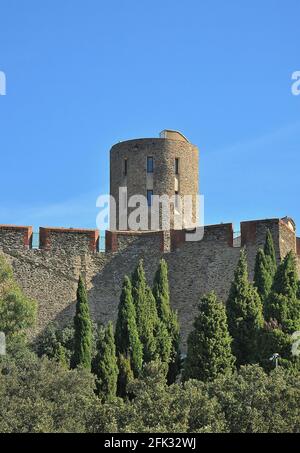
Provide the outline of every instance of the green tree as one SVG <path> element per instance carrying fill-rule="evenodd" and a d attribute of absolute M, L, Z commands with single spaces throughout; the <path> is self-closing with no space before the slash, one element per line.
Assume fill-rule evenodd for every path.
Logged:
<path fill-rule="evenodd" d="M 264 250 L 260 249 L 258 251 L 256 257 L 254 276 L 254 284 L 257 289 L 263 303 L 264 313 L 267 317 L 268 309 L 268 297 L 270 293 L 273 283 L 277 268 L 276 258 L 273 240 L 270 230 L 267 230 L 266 240 L 265 243 Z"/>
<path fill-rule="evenodd" d="M 274 367 L 274 362 L 269 359 L 276 353 L 279 354 L 279 363 L 280 367 L 288 368 L 290 371 L 295 372 L 300 369 L 300 357 L 293 356 L 292 351 L 293 340 L 292 335 L 284 332 L 278 324 L 276 320 L 265 322 L 265 325 L 261 335 L 260 348 L 260 364 L 264 369 L 266 371 L 271 371 Z"/>
<path fill-rule="evenodd" d="M 136 312 L 136 321 L 140 340 L 143 346 L 143 358 L 146 363 L 156 358 L 157 348 L 155 336 L 155 332 L 158 322 L 158 318 L 155 299 L 147 283 L 143 263 L 141 259 L 132 277 L 132 292 L 134 304 Z"/>
<path fill-rule="evenodd" d="M 132 296 L 132 287 L 130 279 L 125 275 L 118 311 L 118 316 L 116 325 L 115 340 L 117 355 L 122 355 L 130 358 L 131 367 L 136 377 L 141 372 L 143 361 L 143 348 L 139 336 L 136 321 L 136 312 Z"/>
<path fill-rule="evenodd" d="M 228 300 L 226 306 L 228 321 L 229 332 L 233 339 L 233 352 L 236 357 L 238 366 L 249 363 L 255 363 L 258 359 L 258 352 L 259 337 L 263 324 L 262 304 L 258 293 L 256 289 L 249 281 L 248 276 L 248 270 L 246 254 L 244 248 L 241 252 L 239 261 L 235 273 L 234 280 L 231 286 Z"/>
<path fill-rule="evenodd" d="M 110 322 L 106 328 L 103 337 L 99 341 L 98 348 L 98 352 L 94 361 L 93 371 L 97 378 L 97 387 L 98 395 L 105 399 L 109 400 L 116 396 L 117 391 L 118 371 L 115 342 L 113 328 L 113 324 Z"/>
<path fill-rule="evenodd" d="M 159 320 L 155 331 L 156 345 L 156 349 L 158 358 L 163 362 L 169 365 L 171 360 L 171 355 L 173 346 L 172 344 L 172 340 L 167 328 L 164 323 L 160 320 Z"/>
<path fill-rule="evenodd" d="M 162 433 L 188 433 L 207 433 L 226 432 L 226 420 L 220 409 L 220 406 L 216 398 L 211 398 L 207 391 L 205 384 L 197 381 L 190 381 L 183 386 L 180 384 L 167 385 L 166 376 L 166 364 L 162 364 L 159 360 L 146 364 L 141 378 L 132 382 L 130 388 L 134 398 L 127 402 L 125 409 L 118 410 L 118 424 L 119 432 Z"/>
<path fill-rule="evenodd" d="M 14 280 L 12 268 L 7 262 L 3 255 L 0 254 L 0 331 L 4 332 L 9 339 L 11 337 L 15 335 L 23 335 L 27 329 L 33 326 L 36 320 L 37 306 L 36 302 L 25 296 L 21 289 Z"/>
<path fill-rule="evenodd" d="M 266 261 L 267 269 L 270 275 L 274 278 L 277 268 L 277 264 L 275 251 L 273 239 L 272 235 L 269 229 L 267 231 L 266 240 L 264 248 L 264 254 L 266 258 Z"/>
<path fill-rule="evenodd" d="M 81 367 L 91 370 L 92 352 L 92 326 L 87 294 L 85 286 L 81 275 L 78 283 L 77 296 L 76 313 L 74 319 L 74 353 L 72 361 L 72 368 Z"/>
<path fill-rule="evenodd" d="M 129 357 L 125 357 L 124 355 L 120 354 L 118 358 L 118 364 L 119 372 L 117 384 L 117 393 L 119 397 L 124 398 L 131 397 L 131 395 L 129 391 L 129 387 L 131 383 L 132 383 L 134 379 L 134 375 L 131 366 L 131 362 Z"/>
<path fill-rule="evenodd" d="M 158 315 L 161 320 L 167 325 L 169 321 L 171 312 L 170 301 L 170 296 L 168 276 L 168 269 L 166 261 L 163 259 L 161 259 L 154 279 L 153 292 L 156 302 Z"/>
<path fill-rule="evenodd" d="M 229 335 L 225 308 L 223 304 L 218 301 L 215 293 L 210 293 L 202 298 L 199 307 L 199 312 L 194 323 L 194 329 L 190 334 L 188 340 L 188 350 L 185 364 L 183 377 L 185 381 L 191 379 L 197 379 L 205 382 L 214 380 L 220 374 L 225 374 L 233 371 L 235 360 L 232 353 L 231 348 L 232 339 Z"/>
<path fill-rule="evenodd" d="M 299 375 L 295 376 L 288 371 L 281 368 L 272 371 L 269 375 L 264 372 L 262 368 L 257 365 L 240 367 L 239 373 L 229 377 L 220 376 L 217 380 L 209 384 L 207 390 L 211 398 L 216 398 L 225 416 L 230 433 L 300 433 L 300 398 Z"/>
<path fill-rule="evenodd" d="M 271 292 L 268 298 L 267 320 L 273 319 L 276 320 L 284 332 L 291 334 L 300 329 L 300 302 L 298 298 L 298 276 L 296 264 L 296 259 L 293 252 L 289 252 L 278 267 L 275 277 Z"/>
<path fill-rule="evenodd" d="M 95 386 L 94 377 L 85 369 L 67 370 L 58 363 L 45 357 L 39 358 L 33 354 L 27 354 L 23 357 L 12 358 L 8 356 L 0 362 L 0 432 L 5 433 L 84 433 L 90 429 L 92 415 L 95 407 L 100 404 L 98 399 L 94 392 Z"/>
<path fill-rule="evenodd" d="M 67 325 L 66 327 L 62 328 L 55 324 L 51 323 L 47 327 L 44 332 L 40 335 L 35 344 L 35 349 L 39 357 L 46 356 L 50 359 L 54 359 L 59 361 L 63 365 L 70 369 L 70 365 L 74 350 L 74 329 L 73 325 Z"/>
<path fill-rule="evenodd" d="M 175 382 L 176 378 L 180 371 L 180 366 L 181 362 L 180 357 L 180 329 L 177 312 L 172 309 L 170 303 L 170 295 L 168 275 L 168 267 L 165 260 L 161 258 L 158 270 L 157 270 L 154 281 L 153 294 L 156 301 L 157 311 L 160 321 L 166 328 L 171 340 L 171 347 L 168 360 L 166 354 L 160 353 L 160 356 L 163 361 L 169 362 L 168 377 L 168 384 Z M 161 334 L 165 337 L 165 351 L 169 350 L 168 341 L 165 335 L 161 330 Z M 160 352 L 162 343 L 160 334 L 160 339 L 158 340 Z"/>
<path fill-rule="evenodd" d="M 265 302 L 270 292 L 273 282 L 274 276 L 269 273 L 268 269 L 267 260 L 263 249 L 259 249 L 256 256 L 254 275 L 254 284 L 257 289 L 263 303 L 265 306 Z"/>

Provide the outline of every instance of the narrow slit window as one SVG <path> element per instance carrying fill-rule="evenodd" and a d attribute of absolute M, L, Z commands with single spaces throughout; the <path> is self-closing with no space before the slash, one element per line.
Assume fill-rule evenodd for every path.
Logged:
<path fill-rule="evenodd" d="M 128 168 L 128 160 L 126 159 L 124 159 L 124 176 L 127 176 Z"/>
<path fill-rule="evenodd" d="M 153 190 L 147 190 L 147 199 L 148 207 L 151 207 L 152 205 Z"/>
<path fill-rule="evenodd" d="M 176 158 L 175 161 L 175 174 L 178 175 L 179 175 L 179 158 Z"/>
<path fill-rule="evenodd" d="M 178 205 L 180 204 L 179 201 L 179 192 L 177 191 L 175 191 L 175 207 L 177 210 L 180 206 Z"/>
<path fill-rule="evenodd" d="M 154 161 L 153 157 L 147 157 L 147 173 L 153 173 L 154 171 Z"/>

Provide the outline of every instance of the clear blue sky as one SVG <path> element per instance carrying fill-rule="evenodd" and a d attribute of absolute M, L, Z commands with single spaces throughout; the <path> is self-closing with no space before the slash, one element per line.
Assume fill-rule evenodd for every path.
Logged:
<path fill-rule="evenodd" d="M 0 96 L 0 150 L 1 154 L 0 203 L 0 223 L 25 224 L 39 226 L 95 227 L 96 212 L 95 201 L 98 194 L 107 192 L 109 187 L 109 148 L 116 142 L 130 138 L 156 136 L 164 128 L 179 129 L 201 149 L 200 185 L 205 198 L 205 223 L 234 222 L 237 230 L 240 220 L 290 215 L 300 224 L 299 192 L 300 186 L 300 98 L 291 95 L 291 74 L 300 68 L 299 0 L 226 0 L 150 0 L 44 0 L 0 0 L 0 70 L 7 74 L 7 96 Z"/>

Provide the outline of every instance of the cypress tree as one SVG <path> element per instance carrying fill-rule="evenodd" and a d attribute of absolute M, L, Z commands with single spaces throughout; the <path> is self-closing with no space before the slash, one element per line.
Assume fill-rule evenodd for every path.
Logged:
<path fill-rule="evenodd" d="M 180 341 L 180 326 L 178 318 L 178 315 L 176 311 L 172 310 L 171 312 L 169 324 L 169 332 L 171 337 L 172 343 L 172 349 L 170 359 L 168 374 L 167 376 L 168 384 L 171 384 L 175 382 L 177 377 L 180 372 L 182 359 L 181 360 Z"/>
<path fill-rule="evenodd" d="M 141 260 L 133 274 L 132 281 L 132 291 L 134 304 L 136 312 L 136 319 L 139 337 L 143 346 L 143 357 L 145 363 L 155 360 L 157 352 L 155 333 L 158 322 L 158 318 L 155 300 L 151 290 L 147 284 L 143 264 L 143 260 Z"/>
<path fill-rule="evenodd" d="M 276 258 L 273 240 L 270 230 L 267 230 L 266 239 L 264 249 L 265 250 L 259 249 L 257 253 L 255 265 L 254 280 L 254 284 L 258 291 L 263 303 L 265 316 L 267 315 L 268 309 L 267 305 L 268 301 L 268 297 L 270 293 L 275 275 L 277 268 Z"/>
<path fill-rule="evenodd" d="M 264 304 L 270 292 L 273 282 L 273 278 L 274 276 L 269 273 L 268 268 L 267 260 L 263 249 L 259 249 L 257 253 L 256 258 L 254 274 L 254 284 L 260 296 L 262 301 Z"/>
<path fill-rule="evenodd" d="M 270 293 L 275 275 L 277 268 L 276 258 L 273 240 L 270 230 L 267 230 L 266 239 L 264 249 L 265 250 L 259 249 L 256 258 L 254 278 L 254 284 L 256 287 L 263 303 L 263 309 L 265 317 L 269 316 L 268 315 L 268 297 Z"/>
<path fill-rule="evenodd" d="M 276 256 L 275 251 L 273 239 L 272 235 L 269 229 L 268 228 L 266 236 L 266 240 L 264 248 L 264 254 L 266 258 L 266 263 L 267 269 L 270 275 L 274 278 L 277 268 Z"/>
<path fill-rule="evenodd" d="M 168 276 L 168 269 L 166 261 L 163 259 L 161 259 L 154 279 L 153 293 L 156 301 L 158 315 L 161 320 L 167 325 L 169 321 L 171 312 L 170 301 L 169 285 Z"/>
<path fill-rule="evenodd" d="M 86 289 L 81 275 L 78 283 L 77 296 L 76 313 L 74 319 L 74 353 L 72 363 L 73 368 L 82 367 L 91 370 L 92 348 L 92 326 Z"/>
<path fill-rule="evenodd" d="M 238 366 L 250 363 L 256 363 L 258 356 L 258 345 L 260 332 L 263 326 L 262 304 L 258 293 L 256 289 L 249 281 L 246 254 L 245 250 L 243 249 L 240 256 L 233 283 L 232 283 L 229 296 L 226 307 L 228 320 L 229 332 L 233 339 L 233 351 L 236 357 Z"/>
<path fill-rule="evenodd" d="M 131 363 L 130 358 L 127 357 L 121 354 L 118 358 L 118 364 L 119 372 L 117 386 L 117 393 L 119 397 L 124 398 L 129 397 L 129 399 L 132 395 L 128 392 L 128 387 L 130 383 L 134 380 L 134 375 L 131 367 Z"/>
<path fill-rule="evenodd" d="M 276 320 L 284 332 L 292 334 L 293 333 L 300 328 L 300 301 L 298 298 L 298 276 L 296 264 L 296 259 L 293 252 L 289 252 L 278 267 L 275 277 L 271 292 L 268 298 L 268 307 L 267 318 L 268 320 L 272 319 Z"/>
<path fill-rule="evenodd" d="M 162 323 L 166 328 L 171 340 L 171 347 L 169 356 L 168 383 L 170 384 L 175 382 L 176 378 L 180 371 L 180 366 L 181 364 L 179 342 L 180 344 L 180 330 L 177 313 L 171 308 L 170 301 L 170 296 L 168 276 L 168 268 L 165 260 L 161 259 L 158 270 L 157 270 L 154 281 L 153 293 L 156 301 L 157 310 L 159 318 Z"/>
<path fill-rule="evenodd" d="M 157 355 L 160 360 L 168 365 L 169 365 L 171 359 L 172 347 L 172 340 L 167 329 L 167 328 L 164 323 L 160 320 L 159 321 L 155 330 L 156 346 Z"/>
<path fill-rule="evenodd" d="M 93 370 L 97 377 L 97 389 L 98 393 L 103 399 L 108 400 L 116 396 L 117 390 L 118 373 L 119 373 L 117 364 L 116 351 L 113 328 L 113 324 L 110 322 L 106 328 L 102 339 L 100 339 L 98 346 L 98 351 L 94 363 L 94 370 Z"/>
<path fill-rule="evenodd" d="M 190 334 L 188 338 L 188 349 L 183 376 L 184 380 L 193 379 L 197 379 L 205 382 L 212 381 L 220 374 L 226 374 L 233 371 L 235 360 L 231 348 L 232 339 L 229 334 L 226 316 L 226 311 L 224 305 L 218 301 L 215 293 L 211 293 L 203 297 L 199 305 L 199 313 L 194 322 L 194 329 Z"/>
<path fill-rule="evenodd" d="M 132 370 L 137 378 L 142 368 L 143 358 L 143 349 L 139 337 L 136 322 L 136 313 L 132 295 L 132 286 L 129 278 L 126 276 L 124 280 L 118 311 L 118 316 L 116 326 L 115 338 L 117 355 L 122 355 L 130 358 Z"/>
<path fill-rule="evenodd" d="M 70 364 L 69 365 L 69 361 L 67 358 L 67 352 L 65 347 L 59 342 L 55 347 L 54 356 L 53 358 L 64 368 L 68 369 Z"/>

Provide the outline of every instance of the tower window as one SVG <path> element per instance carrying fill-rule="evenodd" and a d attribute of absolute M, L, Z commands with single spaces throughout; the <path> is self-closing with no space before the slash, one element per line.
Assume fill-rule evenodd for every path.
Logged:
<path fill-rule="evenodd" d="M 128 160 L 126 159 L 124 159 L 124 176 L 127 176 L 128 166 Z"/>
<path fill-rule="evenodd" d="M 153 190 L 147 190 L 147 199 L 148 207 L 151 207 L 152 205 Z"/>
<path fill-rule="evenodd" d="M 179 209 L 180 206 L 178 205 L 180 204 L 179 201 L 179 192 L 177 191 L 175 191 L 175 208 L 178 209 Z"/>
<path fill-rule="evenodd" d="M 153 157 L 147 157 L 147 173 L 153 173 L 154 171 L 154 161 Z"/>
<path fill-rule="evenodd" d="M 179 158 L 175 158 L 175 174 L 178 175 L 179 175 Z"/>

